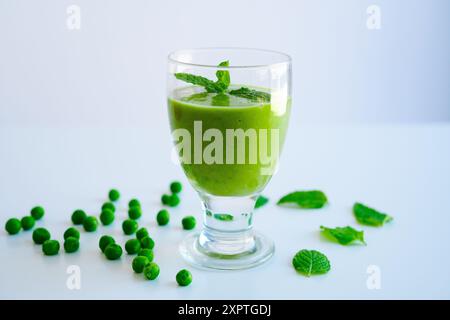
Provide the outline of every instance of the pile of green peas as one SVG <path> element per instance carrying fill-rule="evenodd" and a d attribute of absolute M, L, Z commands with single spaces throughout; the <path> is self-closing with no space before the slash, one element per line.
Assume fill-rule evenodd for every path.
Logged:
<path fill-rule="evenodd" d="M 136 234 L 136 239 L 129 239 L 124 246 L 127 253 L 137 255 L 132 262 L 132 268 L 134 272 L 143 274 L 146 279 L 153 280 L 159 276 L 161 267 L 153 261 L 154 257 L 153 249 L 155 245 L 146 228 L 139 228 L 137 221 L 143 214 L 139 200 L 133 199 L 128 202 L 129 207 L 128 212 L 129 219 L 125 220 L 121 227 L 126 235 Z M 21 219 L 11 218 L 5 223 L 5 230 L 11 235 L 17 234 L 22 230 L 30 230 L 34 228 L 36 221 L 44 217 L 45 211 L 40 205 L 31 209 L 30 215 Z M 58 240 L 51 239 L 51 234 L 47 229 L 40 227 L 33 230 L 32 237 L 35 244 L 42 245 L 43 254 L 49 256 L 58 255 L 60 248 L 60 244 Z M 111 189 L 108 194 L 109 201 L 103 204 L 100 216 L 100 221 L 103 225 L 109 225 L 114 221 L 116 208 L 113 202 L 118 201 L 121 193 L 116 189 Z M 99 240 L 100 249 L 108 260 L 116 260 L 121 258 L 123 251 L 121 246 L 117 244 L 114 238 L 108 235 L 104 235 Z M 71 220 L 74 225 L 81 225 L 86 232 L 93 232 L 97 230 L 99 222 L 95 216 L 88 216 L 85 211 L 78 209 L 72 213 Z M 80 232 L 75 227 L 70 227 L 63 233 L 64 241 L 63 246 L 66 253 L 73 253 L 79 250 L 80 244 Z M 179 194 L 182 189 L 181 183 L 175 181 L 170 184 L 171 195 L 163 195 L 162 200 L 163 204 L 173 207 L 177 206 L 180 202 Z M 192 281 L 192 274 L 184 268 L 176 274 L 176 282 L 181 286 L 188 286 Z M 171 219 L 168 210 L 162 209 L 157 214 L 156 220 L 159 226 L 167 225 Z M 187 216 L 182 219 L 182 226 L 186 231 L 195 228 L 196 222 L 194 216 Z"/>

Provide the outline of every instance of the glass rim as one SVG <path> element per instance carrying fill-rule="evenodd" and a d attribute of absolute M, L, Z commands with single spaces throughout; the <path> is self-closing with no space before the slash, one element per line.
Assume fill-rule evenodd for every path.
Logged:
<path fill-rule="evenodd" d="M 239 69 L 262 68 L 268 68 L 279 65 L 291 64 L 292 60 L 291 56 L 285 53 L 278 51 L 274 50 L 254 48 L 248 47 L 202 47 L 198 48 L 182 49 L 172 51 L 168 54 L 167 58 L 170 62 L 183 65 L 195 67 L 209 68 L 216 69 Z M 185 62 L 175 58 L 175 55 L 181 53 L 186 52 L 205 51 L 209 50 L 242 50 L 249 51 L 262 52 L 274 54 L 278 55 L 284 59 L 283 61 L 273 63 L 253 65 L 247 65 L 227 66 L 229 67 L 215 65 L 196 63 Z"/>

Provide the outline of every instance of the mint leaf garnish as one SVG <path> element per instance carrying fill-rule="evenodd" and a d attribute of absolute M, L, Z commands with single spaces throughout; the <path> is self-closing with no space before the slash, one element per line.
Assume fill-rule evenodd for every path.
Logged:
<path fill-rule="evenodd" d="M 230 104 L 230 96 L 224 93 L 220 93 L 212 97 L 212 106 L 229 106 Z"/>
<path fill-rule="evenodd" d="M 255 205 L 255 208 L 259 208 L 263 206 L 268 203 L 269 199 L 268 198 L 261 195 L 257 198 Z"/>
<path fill-rule="evenodd" d="M 294 257 L 292 261 L 294 268 L 299 272 L 309 277 L 312 275 L 323 274 L 327 273 L 330 269 L 330 263 L 328 259 L 325 255 L 318 251 L 314 250 L 309 250 L 303 249 L 298 252 Z"/>
<path fill-rule="evenodd" d="M 374 226 L 381 226 L 388 222 L 393 220 L 392 217 L 384 213 L 382 213 L 372 208 L 366 206 L 360 203 L 355 203 L 353 207 L 353 212 L 358 222 L 365 225 Z"/>
<path fill-rule="evenodd" d="M 322 208 L 327 202 L 327 198 L 325 194 L 321 191 L 315 190 L 310 191 L 298 191 L 290 193 L 279 200 L 277 204 L 280 205 L 293 205 L 302 208 L 307 209 L 311 209 Z"/>
<path fill-rule="evenodd" d="M 214 214 L 214 218 L 218 220 L 225 221 L 231 221 L 235 218 L 232 215 L 228 214 Z"/>
<path fill-rule="evenodd" d="M 174 76 L 179 80 L 187 82 L 196 85 L 204 87 L 207 92 L 222 92 L 222 91 L 221 87 L 217 85 L 217 83 L 206 78 L 201 76 L 194 75 L 187 73 L 175 73 Z"/>
<path fill-rule="evenodd" d="M 258 91 L 253 89 L 245 88 L 247 87 L 242 87 L 239 89 L 229 91 L 229 94 L 232 95 L 247 99 L 256 102 L 270 102 L 271 96 L 269 93 Z"/>
<path fill-rule="evenodd" d="M 364 231 L 358 231 L 353 228 L 349 226 L 343 227 L 329 228 L 322 226 L 320 226 L 322 233 L 327 237 L 334 240 L 343 245 L 349 244 L 355 241 L 358 241 L 364 244 L 366 244 L 364 240 Z"/>
<path fill-rule="evenodd" d="M 271 96 L 269 93 L 243 87 L 239 89 L 227 91 L 231 83 L 230 76 L 230 72 L 227 70 L 218 70 L 216 73 L 217 81 L 213 81 L 207 78 L 187 73 L 175 73 L 174 76 L 179 80 L 199 86 L 204 87 L 207 92 L 212 93 L 224 94 L 227 93 L 238 97 L 245 98 L 253 102 L 270 102 Z M 224 96 L 220 96 L 215 99 L 218 101 L 218 106 L 229 106 L 225 102 Z M 229 67 L 229 61 L 227 60 L 222 62 L 217 66 L 221 67 Z"/>
<path fill-rule="evenodd" d="M 229 87 L 230 83 L 230 75 L 229 71 L 223 70 L 218 70 L 216 73 L 217 80 L 216 84 L 222 89 L 222 93 L 223 92 Z M 228 67 L 229 65 L 229 60 L 221 62 L 218 66 L 221 67 Z"/>

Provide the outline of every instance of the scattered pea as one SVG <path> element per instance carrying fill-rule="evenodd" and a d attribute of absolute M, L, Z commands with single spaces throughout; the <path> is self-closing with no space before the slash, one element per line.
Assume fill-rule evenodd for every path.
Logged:
<path fill-rule="evenodd" d="M 182 219 L 182 223 L 183 229 L 187 230 L 191 230 L 195 228 L 196 224 L 196 220 L 195 217 L 191 216 L 187 216 Z"/>
<path fill-rule="evenodd" d="M 170 195 L 164 194 L 163 194 L 161 198 L 161 201 L 163 205 L 169 205 L 169 204 L 171 197 Z"/>
<path fill-rule="evenodd" d="M 143 256 L 137 256 L 133 259 L 132 264 L 132 269 L 137 273 L 141 273 L 145 270 L 144 269 L 150 262 L 147 257 Z"/>
<path fill-rule="evenodd" d="M 139 201 L 140 200 L 135 199 L 131 199 L 128 204 L 129 208 L 136 207 L 140 207 L 141 205 Z"/>
<path fill-rule="evenodd" d="M 173 207 L 175 207 L 179 205 L 180 201 L 180 199 L 178 195 L 177 194 L 173 194 L 171 195 L 170 196 L 168 202 L 168 206 Z"/>
<path fill-rule="evenodd" d="M 151 262 L 147 265 L 146 265 L 143 272 L 144 272 L 144 276 L 149 280 L 153 280 L 157 278 L 160 272 L 160 268 L 159 267 L 156 263 L 152 262 Z"/>
<path fill-rule="evenodd" d="M 99 248 L 100 248 L 102 252 L 104 252 L 107 246 L 111 244 L 114 244 L 115 242 L 114 238 L 108 235 L 104 235 L 100 238 L 99 243 Z"/>
<path fill-rule="evenodd" d="M 153 239 L 151 237 L 147 236 L 145 237 L 144 237 L 140 240 L 140 244 L 141 248 L 146 249 L 153 249 L 155 244 Z"/>
<path fill-rule="evenodd" d="M 70 227 L 65 231 L 63 236 L 65 240 L 69 237 L 73 237 L 77 239 L 81 238 L 80 237 L 80 233 L 76 228 L 72 227 Z"/>
<path fill-rule="evenodd" d="M 32 208 L 30 212 L 32 217 L 36 220 L 37 220 L 41 219 L 44 215 L 45 213 L 44 208 L 40 206 L 35 206 L 37 207 Z"/>
<path fill-rule="evenodd" d="M 126 235 L 131 235 L 135 233 L 138 228 L 138 224 L 135 220 L 127 219 L 122 223 L 122 227 L 123 231 Z"/>
<path fill-rule="evenodd" d="M 165 209 L 161 209 L 157 214 L 157 218 L 156 216 L 157 223 L 161 226 L 166 225 L 169 223 L 170 217 L 169 212 Z"/>
<path fill-rule="evenodd" d="M 44 228 L 37 228 L 33 231 L 32 238 L 36 245 L 37 244 L 43 244 L 45 241 L 50 240 L 51 236 L 48 230 Z"/>
<path fill-rule="evenodd" d="M 182 186 L 180 182 L 176 181 L 175 181 L 170 184 L 170 189 L 172 192 L 173 193 L 180 193 L 182 190 Z"/>
<path fill-rule="evenodd" d="M 188 286 L 192 281 L 192 275 L 188 270 L 184 269 L 183 269 L 177 273 L 176 278 L 177 283 L 181 286 Z"/>
<path fill-rule="evenodd" d="M 31 216 L 26 216 L 21 219 L 21 225 L 24 230 L 29 230 L 33 228 L 35 224 L 35 219 Z"/>
<path fill-rule="evenodd" d="M 101 221 L 103 225 L 109 225 L 114 221 L 115 217 L 114 212 L 110 209 L 106 208 L 104 209 L 103 209 L 100 215 L 100 221 Z"/>
<path fill-rule="evenodd" d="M 83 224 L 84 229 L 88 232 L 95 232 L 98 226 L 98 221 L 96 217 L 92 216 L 89 216 L 84 219 Z"/>
<path fill-rule="evenodd" d="M 138 230 L 137 230 L 136 234 L 136 238 L 139 240 L 140 240 L 145 237 L 148 236 L 149 236 L 148 230 L 145 228 L 143 227 Z"/>
<path fill-rule="evenodd" d="M 106 209 L 110 209 L 114 214 L 116 210 L 116 209 L 113 203 L 109 202 L 105 202 L 102 206 L 101 209 L 102 211 Z"/>
<path fill-rule="evenodd" d="M 112 201 L 116 201 L 120 198 L 120 194 L 118 190 L 116 189 L 112 189 L 110 190 L 108 195 L 110 200 Z"/>
<path fill-rule="evenodd" d="M 82 225 L 84 221 L 87 216 L 85 212 L 83 210 L 79 209 L 78 209 L 74 211 L 71 217 L 73 224 L 78 225 Z"/>
<path fill-rule="evenodd" d="M 128 254 L 137 254 L 141 248 L 141 244 L 140 244 L 139 240 L 135 239 L 129 239 L 125 244 L 125 250 L 126 250 Z"/>
<path fill-rule="evenodd" d="M 140 218 L 142 214 L 141 208 L 137 206 L 133 206 L 135 207 L 131 207 L 128 211 L 128 215 L 130 219 L 136 220 Z"/>
<path fill-rule="evenodd" d="M 116 260 L 120 258 L 122 254 L 122 249 L 120 245 L 113 243 L 114 244 L 109 244 L 105 249 L 104 253 L 105 255 L 108 260 Z"/>
<path fill-rule="evenodd" d="M 150 249 L 141 249 L 138 254 L 138 256 L 143 256 L 147 258 L 149 262 L 153 261 L 154 257 L 154 254 L 152 250 Z"/>
<path fill-rule="evenodd" d="M 59 251 L 60 247 L 60 245 L 58 241 L 56 240 L 46 240 L 43 244 L 42 246 L 42 250 L 45 255 L 50 256 L 57 255 Z"/>
<path fill-rule="evenodd" d="M 17 234 L 21 229 L 22 227 L 21 222 L 19 219 L 15 218 L 12 218 L 8 220 L 5 225 L 5 230 L 11 235 Z"/>
<path fill-rule="evenodd" d="M 79 248 L 79 239 L 75 237 L 69 236 L 71 237 L 67 237 L 64 242 L 64 248 L 67 253 L 71 253 L 76 252 Z"/>

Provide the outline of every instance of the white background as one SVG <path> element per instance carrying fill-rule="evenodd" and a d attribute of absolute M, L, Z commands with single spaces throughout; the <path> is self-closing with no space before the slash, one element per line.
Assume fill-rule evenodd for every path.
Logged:
<path fill-rule="evenodd" d="M 81 250 L 73 255 L 63 254 L 53 258 L 43 257 L 39 247 L 32 244 L 30 231 L 12 237 L 0 232 L 0 298 L 162 298 L 183 299 L 206 298 L 385 298 L 450 298 L 449 214 L 450 174 L 450 76 L 450 2 L 445 0 L 245 1 L 45 0 L 0 0 L 0 220 L 2 224 L 11 216 L 24 217 L 35 204 L 42 204 L 47 210 L 46 218 L 38 224 L 48 227 L 55 238 L 60 240 L 73 210 L 80 207 L 97 216 L 109 188 L 118 187 L 123 195 L 115 225 L 92 234 L 81 233 Z M 192 269 L 195 281 L 189 288 L 178 288 L 174 281 L 175 272 L 187 266 L 177 252 L 178 243 L 186 233 L 180 229 L 180 219 L 187 213 L 202 217 L 198 199 L 179 168 L 170 162 L 170 142 L 165 96 L 166 58 L 168 52 L 174 49 L 210 46 L 240 46 L 266 48 L 290 53 L 294 64 L 293 112 L 280 170 L 264 192 L 272 202 L 255 214 L 256 227 L 274 239 L 277 249 L 275 257 L 268 263 L 256 269 L 236 272 L 208 272 Z M 157 282 L 147 282 L 132 273 L 128 256 L 117 262 L 106 261 L 97 248 L 97 240 L 103 233 L 112 233 L 123 244 L 120 222 L 126 215 L 126 201 L 136 196 L 143 202 L 144 214 L 140 224 L 149 228 L 156 241 L 155 256 L 162 270 Z M 319 211 L 293 211 L 277 207 L 274 203 L 280 196 L 295 189 L 322 189 L 329 196 L 330 205 Z M 328 275 L 308 279 L 296 274 L 291 265 L 292 256 L 301 248 L 319 249 L 329 256 L 333 267 Z M 168 228 L 157 228 L 153 215 L 160 209 L 159 197 L 172 179 L 180 179 L 185 185 L 182 205 L 172 212 L 172 222 Z M 349 225 L 365 230 L 368 246 L 343 247 L 323 240 L 317 230 L 321 224 L 329 226 Z M 394 223 L 379 229 L 362 227 L 355 222 L 350 209 L 354 201 L 362 201 L 394 216 Z M 71 291 L 66 288 L 66 268 L 73 263 L 82 267 L 82 290 Z M 370 30 L 366 28 L 367 6 L 377 3 L 381 10 L 381 30 Z M 79 5 L 81 12 L 81 30 L 68 30 L 66 8 L 73 4 Z M 366 285 L 368 265 L 378 265 L 381 270 L 381 290 L 369 290 Z"/>
<path fill-rule="evenodd" d="M 290 53 L 294 64 L 294 104 L 293 123 L 344 122 L 413 122 L 450 120 L 450 43 L 450 2 L 445 0 L 344 0 L 340 1 L 324 0 L 305 1 L 283 0 L 234 0 L 222 1 L 200 0 L 183 1 L 109 0 L 0 0 L 0 125 L 77 126 L 149 126 L 167 129 L 165 102 L 166 57 L 169 51 L 184 48 L 218 46 L 239 46 L 271 49 Z M 368 5 L 377 4 L 381 10 L 381 30 L 369 30 L 366 25 Z M 77 4 L 81 10 L 81 30 L 67 29 L 67 6 Z"/>

